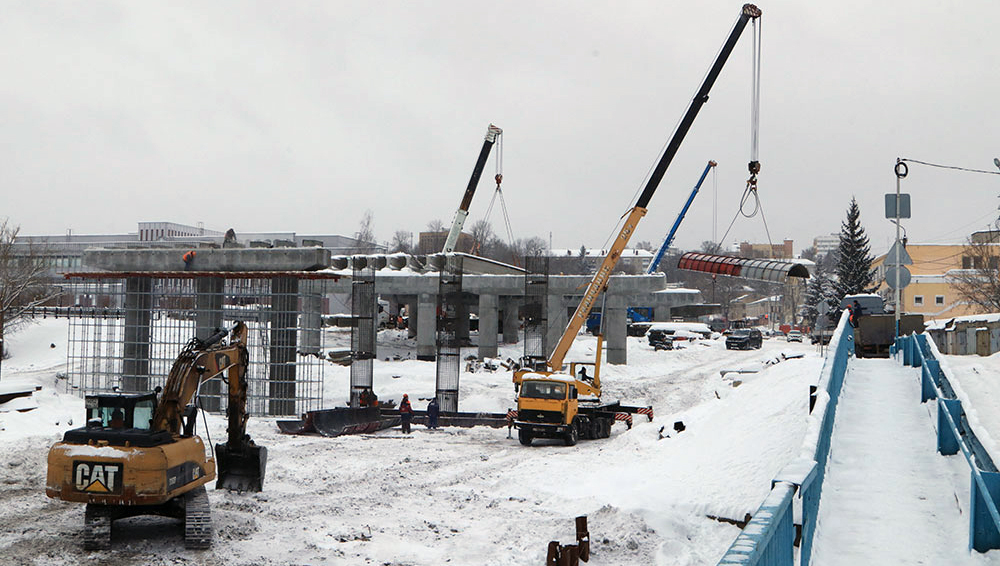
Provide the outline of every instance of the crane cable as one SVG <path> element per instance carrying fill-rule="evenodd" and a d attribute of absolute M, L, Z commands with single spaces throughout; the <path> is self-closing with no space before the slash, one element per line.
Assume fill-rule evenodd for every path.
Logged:
<path fill-rule="evenodd" d="M 753 33 L 751 105 L 751 128 L 750 161 L 748 165 L 750 176 L 747 181 L 745 189 L 740 201 L 739 207 L 724 235 L 716 245 L 716 251 L 722 245 L 736 220 L 741 215 L 746 218 L 751 218 L 760 213 L 769 245 L 773 250 L 773 243 L 770 236 L 762 204 L 757 189 L 757 174 L 760 170 L 759 153 L 760 82 L 762 25 L 758 29 L 758 19 L 753 19 L 752 23 Z M 752 201 L 753 209 L 747 212 L 747 206 Z"/>
<path fill-rule="evenodd" d="M 513 251 L 514 247 L 514 241 L 512 229 L 505 201 L 501 187 L 503 176 L 502 172 L 503 168 L 503 136 L 499 135 L 496 143 L 495 174 L 496 189 L 484 216 L 484 220 L 488 222 L 494 206 L 499 196 L 501 206 L 501 210 L 508 239 L 508 244 Z M 484 242 L 476 242 L 475 246 L 474 253 L 478 252 Z"/>

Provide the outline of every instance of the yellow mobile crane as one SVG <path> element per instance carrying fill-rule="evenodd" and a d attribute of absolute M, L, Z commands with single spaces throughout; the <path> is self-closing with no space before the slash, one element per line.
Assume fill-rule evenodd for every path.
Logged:
<path fill-rule="evenodd" d="M 612 272 L 635 230 L 640 219 L 646 214 L 647 206 L 699 111 L 707 100 L 709 92 L 747 24 L 760 18 L 761 10 L 752 4 L 745 4 L 731 32 L 668 144 L 635 205 L 627 215 L 624 223 L 609 252 L 586 288 L 582 299 L 547 362 L 544 370 L 525 369 L 516 371 L 513 378 L 518 394 L 517 417 L 513 424 L 518 429 L 520 444 L 529 445 L 535 437 L 563 438 L 567 445 L 574 445 L 579 438 L 603 438 L 609 436 L 611 427 L 619 412 L 645 412 L 652 419 L 652 411 L 620 406 L 618 402 L 607 404 L 600 403 L 601 389 L 599 371 L 601 341 L 598 342 L 598 357 L 593 377 L 575 373 L 577 364 L 570 364 L 570 373 L 562 373 L 564 359 L 576 336 L 585 323 L 600 293 L 605 291 Z M 755 152 L 748 167 L 751 175 L 748 186 L 756 187 L 756 175 L 760 169 Z M 755 53 L 755 71 L 759 68 Z M 757 98 L 755 83 L 754 103 Z"/>
<path fill-rule="evenodd" d="M 213 536 L 205 484 L 218 477 L 216 487 L 236 491 L 262 491 L 267 455 L 266 448 L 255 445 L 246 432 L 247 372 L 249 357 L 246 346 L 247 326 L 237 322 L 227 343 L 224 339 L 230 332 L 222 329 L 206 340 L 192 339 L 176 359 L 163 388 L 154 392 L 88 395 L 85 399 L 87 418 L 86 426 L 70 430 L 49 450 L 46 490 L 48 497 L 87 504 L 85 515 L 84 545 L 85 549 L 109 549 L 113 520 L 139 515 L 161 515 L 184 519 L 186 547 L 207 549 Z M 228 384 L 228 442 L 215 446 L 215 459 L 207 457 L 205 443 L 194 433 L 197 409 L 188 403 L 194 399 L 202 382 L 221 376 Z"/>

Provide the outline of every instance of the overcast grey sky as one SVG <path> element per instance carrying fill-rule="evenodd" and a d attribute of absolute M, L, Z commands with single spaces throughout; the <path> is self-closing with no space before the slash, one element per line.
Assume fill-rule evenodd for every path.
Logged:
<path fill-rule="evenodd" d="M 740 1 L 462 2 L 6 2 L 0 26 L 1 213 L 28 234 L 130 232 L 139 221 L 172 221 L 224 230 L 352 234 L 370 208 L 380 242 L 399 229 L 419 232 L 434 218 L 450 224 L 490 122 L 504 129 L 504 192 L 516 237 L 551 236 L 554 247 L 602 246 L 626 211 L 738 16 Z M 793 238 L 798 252 L 815 236 L 837 231 L 853 194 L 876 252 L 886 250 L 895 229 L 883 216 L 883 194 L 896 190 L 892 169 L 896 156 L 990 170 L 998 144 L 1000 2 L 990 0 L 880 2 L 761 1 L 763 50 L 759 190 L 772 240 Z M 751 55 L 748 27 L 652 201 L 633 241 L 648 240 L 659 244 L 709 158 L 718 161 L 717 179 L 710 176 L 675 242 L 692 249 L 713 235 L 713 195 L 718 192 L 717 232 L 720 237 L 734 216 L 748 174 Z M 905 224 L 912 242 L 957 242 L 996 219 L 1000 178 L 914 166 L 902 186 L 913 198 L 913 218 Z M 760 216 L 736 221 L 727 240 L 766 241 Z M 471 209 L 469 224 L 483 218 L 493 190 L 491 158 Z M 490 218 L 502 233 L 498 210 Z"/>

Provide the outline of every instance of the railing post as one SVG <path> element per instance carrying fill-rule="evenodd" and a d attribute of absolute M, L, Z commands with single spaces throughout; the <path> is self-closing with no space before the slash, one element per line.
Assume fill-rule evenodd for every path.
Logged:
<path fill-rule="evenodd" d="M 937 398 L 936 392 L 937 372 L 935 368 L 939 368 L 937 360 L 927 360 L 922 367 L 921 376 L 921 403 Z"/>
<path fill-rule="evenodd" d="M 945 415 L 945 411 L 950 413 L 954 422 L 958 423 L 962 412 L 961 401 L 956 399 L 950 399 L 938 398 L 938 410 L 937 427 L 938 435 L 937 449 L 940 454 L 945 455 L 952 455 L 958 453 L 960 448 L 958 434 L 957 430 L 953 429 Z"/>
<path fill-rule="evenodd" d="M 903 337 L 903 366 L 910 366 L 912 362 L 913 352 L 913 342 L 910 337 Z"/>
<path fill-rule="evenodd" d="M 986 503 L 987 496 L 996 505 L 1000 499 L 1000 473 L 994 472 L 978 471 L 973 468 L 972 472 L 970 526 L 970 547 L 979 552 L 985 552 L 992 549 L 1000 549 L 1000 534 Z M 977 472 L 981 477 L 989 493 L 984 493 L 976 479 Z"/>

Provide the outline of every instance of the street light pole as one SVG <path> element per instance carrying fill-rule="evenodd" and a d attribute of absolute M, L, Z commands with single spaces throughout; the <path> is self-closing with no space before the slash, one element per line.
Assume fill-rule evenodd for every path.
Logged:
<path fill-rule="evenodd" d="M 907 165 L 898 157 L 895 168 L 896 180 L 895 222 L 896 226 L 896 234 L 895 245 L 897 252 L 895 271 L 895 287 L 894 291 L 895 307 L 894 311 L 895 332 L 895 336 L 899 338 L 899 328 L 901 309 L 901 293 L 900 284 L 902 251 L 900 233 L 900 189 L 901 179 L 907 175 Z"/>

